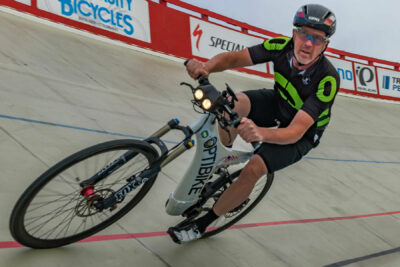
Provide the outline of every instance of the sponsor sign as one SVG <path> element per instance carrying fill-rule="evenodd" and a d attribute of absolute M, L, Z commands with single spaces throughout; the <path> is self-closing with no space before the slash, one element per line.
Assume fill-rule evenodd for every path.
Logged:
<path fill-rule="evenodd" d="M 67 18 L 87 24 L 119 34 L 141 40 L 147 42 L 151 42 L 150 35 L 149 10 L 147 0 L 37 0 L 38 8 Z"/>
<path fill-rule="evenodd" d="M 354 83 L 354 78 L 352 66 L 352 63 L 348 61 L 335 58 L 331 57 L 328 57 L 329 60 L 333 65 L 336 69 L 339 75 L 340 79 L 340 86 L 341 88 L 354 91 L 355 90 Z"/>
<path fill-rule="evenodd" d="M 377 87 L 374 67 L 361 64 L 357 63 L 354 63 L 355 67 L 355 72 L 357 88 L 357 91 L 361 92 L 365 92 L 375 94 L 377 94 Z"/>
<path fill-rule="evenodd" d="M 13 0 L 16 2 L 22 3 L 27 5 L 31 5 L 31 0 Z"/>
<path fill-rule="evenodd" d="M 238 51 L 248 47 L 256 45 L 264 42 L 264 39 L 251 36 L 210 23 L 191 17 L 190 18 L 191 39 L 192 53 L 193 55 L 209 59 L 220 53 L 230 51 Z M 245 68 L 267 73 L 266 64 L 260 64 L 255 66 L 247 67 Z"/>
<path fill-rule="evenodd" d="M 377 68 L 378 72 L 378 82 L 380 90 L 380 95 L 395 97 L 399 97 L 400 99 L 400 72 L 388 70 L 386 69 Z"/>

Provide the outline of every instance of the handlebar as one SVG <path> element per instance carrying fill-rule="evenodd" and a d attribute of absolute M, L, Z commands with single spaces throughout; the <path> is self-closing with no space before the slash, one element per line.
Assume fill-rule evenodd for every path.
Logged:
<path fill-rule="evenodd" d="M 234 101 L 238 101 L 238 100 L 233 90 L 226 83 L 226 90 L 222 92 L 218 90 L 209 82 L 208 78 L 203 76 L 199 76 L 197 80 L 198 80 L 199 86 L 194 87 L 190 84 L 182 82 L 181 85 L 185 85 L 191 88 L 193 94 L 195 99 L 192 102 L 207 112 L 217 115 L 217 118 L 222 128 L 226 129 L 227 126 L 233 127 L 237 128 L 241 121 L 241 117 L 231 109 L 234 108 Z M 203 95 L 200 99 L 196 99 L 195 92 L 199 89 L 201 90 Z M 210 103 L 207 109 L 204 107 L 203 102 L 206 98 Z M 188 64 L 189 60 L 185 60 L 184 64 L 185 66 Z M 224 113 L 228 114 L 229 119 L 224 116 Z M 230 96 L 232 99 L 228 100 Z"/>

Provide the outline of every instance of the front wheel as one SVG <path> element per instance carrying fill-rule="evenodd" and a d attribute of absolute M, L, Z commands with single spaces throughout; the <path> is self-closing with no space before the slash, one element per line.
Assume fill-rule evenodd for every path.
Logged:
<path fill-rule="evenodd" d="M 10 231 L 15 240 L 23 245 L 34 248 L 53 248 L 76 242 L 94 234 L 112 224 L 124 215 L 140 202 L 155 182 L 156 176 L 141 185 L 127 195 L 114 207 L 100 211 L 95 205 L 96 201 L 107 198 L 127 183 L 126 179 L 148 168 L 158 156 L 156 150 L 146 142 L 126 139 L 106 142 L 82 150 L 68 157 L 52 167 L 35 180 L 24 192 L 13 209 L 10 220 Z M 84 197 L 80 183 L 105 169 L 123 154 L 132 151 L 136 153 L 134 157 L 93 186 L 93 193 L 90 198 Z"/>
<path fill-rule="evenodd" d="M 227 213 L 221 216 L 210 225 L 207 230 L 201 238 L 206 238 L 217 234 L 227 229 L 233 225 L 241 219 L 251 211 L 262 199 L 266 194 L 270 188 L 274 178 L 274 173 L 270 173 L 261 177 L 257 182 L 249 196 L 243 203 L 234 209 Z M 225 190 L 229 187 L 229 185 L 237 179 L 241 171 L 239 170 L 229 175 L 229 178 L 226 184 L 215 193 L 203 206 L 203 210 L 207 211 L 211 209 Z"/>

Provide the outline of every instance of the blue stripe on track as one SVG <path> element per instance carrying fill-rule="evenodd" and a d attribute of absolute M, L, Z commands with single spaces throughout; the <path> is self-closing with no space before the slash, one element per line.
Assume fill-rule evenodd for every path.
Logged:
<path fill-rule="evenodd" d="M 132 135 L 119 133 L 93 129 L 74 126 L 63 124 L 35 120 L 18 117 L 5 115 L 0 114 L 0 118 L 8 119 L 12 120 L 29 122 L 32 123 L 45 125 L 59 127 L 83 131 L 98 133 L 116 136 L 126 137 L 131 138 L 138 139 L 142 140 L 146 138 L 146 137 Z M 381 164 L 400 164 L 400 162 L 396 161 L 383 161 L 363 160 L 341 159 L 330 158 L 310 157 L 304 157 L 310 160 L 323 160 L 327 161 L 346 162 L 368 163 Z M 175 141 L 163 140 L 164 142 L 174 144 L 178 144 Z"/>

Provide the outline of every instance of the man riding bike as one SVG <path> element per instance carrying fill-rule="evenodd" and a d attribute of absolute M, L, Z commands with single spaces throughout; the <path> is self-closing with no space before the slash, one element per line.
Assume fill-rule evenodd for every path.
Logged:
<path fill-rule="evenodd" d="M 210 212 L 187 225 L 169 228 L 168 232 L 175 242 L 182 243 L 187 242 L 201 238 L 207 226 L 220 216 L 232 210 L 241 204 L 247 199 L 258 179 L 267 173 L 272 173 L 288 166 L 298 161 L 312 149 L 317 146 L 322 135 L 330 120 L 332 106 L 339 87 L 339 77 L 334 67 L 323 54 L 329 43 L 329 38 L 334 34 L 336 27 L 336 19 L 334 13 L 325 7 L 317 4 L 308 4 L 303 6 L 296 12 L 293 23 L 293 38 L 279 37 L 268 40 L 261 44 L 238 51 L 221 53 L 204 63 L 194 59 L 189 61 L 186 67 L 189 75 L 196 80 L 199 76 L 207 76 L 211 73 L 273 61 L 274 65 L 274 89 L 265 89 L 245 91 L 237 94 L 238 100 L 235 104 L 234 110 L 243 118 L 237 129 L 231 128 L 230 133 L 231 137 L 224 131 L 220 129 L 221 140 L 224 145 L 230 146 L 238 133 L 247 142 L 262 142 L 261 146 L 257 149 L 254 155 L 243 169 L 239 177 L 220 197 Z"/>

